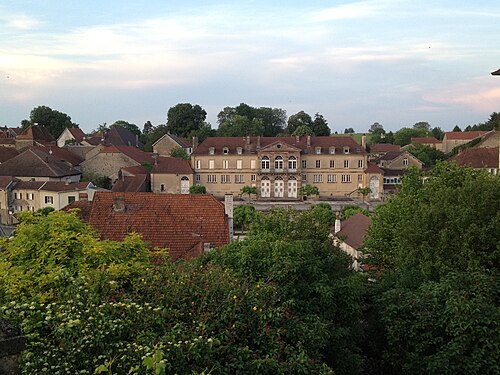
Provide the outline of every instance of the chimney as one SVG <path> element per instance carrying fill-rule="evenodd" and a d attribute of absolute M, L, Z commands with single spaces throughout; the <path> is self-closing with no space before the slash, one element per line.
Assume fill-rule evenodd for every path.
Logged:
<path fill-rule="evenodd" d="M 298 135 L 295 136 L 296 142 L 297 144 L 300 140 L 300 136 Z"/>
<path fill-rule="evenodd" d="M 250 144 L 250 136 L 247 135 L 246 138 L 246 145 L 249 146 Z"/>
<path fill-rule="evenodd" d="M 136 139 L 136 143 L 135 147 L 137 147 L 138 149 L 139 145 L 139 137 L 136 133 L 135 137 Z"/>
<path fill-rule="evenodd" d="M 257 139 L 257 149 L 260 149 L 261 145 L 261 140 L 260 138 L 262 137 L 258 136 Z"/>
<path fill-rule="evenodd" d="M 340 212 L 337 212 L 336 215 L 335 225 L 334 229 L 334 233 L 337 234 L 341 229 L 341 223 L 340 216 Z"/>
<path fill-rule="evenodd" d="M 307 135 L 307 147 L 310 147 L 311 145 L 311 136 L 309 135 Z"/>
<path fill-rule="evenodd" d="M 192 149 L 193 151 L 197 148 L 198 144 L 198 137 L 194 136 L 192 138 Z"/>
<path fill-rule="evenodd" d="M 366 150 L 366 134 L 362 134 L 361 140 L 361 144 L 362 148 Z"/>
<path fill-rule="evenodd" d="M 116 212 L 125 212 L 125 197 L 123 196 L 114 196 L 113 199 L 113 211 Z"/>
<path fill-rule="evenodd" d="M 233 194 L 225 194 L 224 199 L 224 204 L 225 214 L 226 214 L 228 218 L 229 236 L 230 241 L 234 240 L 233 239 Z"/>
<path fill-rule="evenodd" d="M 65 185 L 69 185 L 71 182 L 71 178 L 66 178 L 65 181 Z"/>

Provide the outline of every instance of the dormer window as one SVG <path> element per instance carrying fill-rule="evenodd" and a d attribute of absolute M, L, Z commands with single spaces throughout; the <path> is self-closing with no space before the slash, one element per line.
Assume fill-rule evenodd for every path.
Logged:
<path fill-rule="evenodd" d="M 276 146 L 279 150 L 282 146 L 282 145 L 278 143 Z"/>
<path fill-rule="evenodd" d="M 330 147 L 329 152 L 331 154 L 335 154 L 336 150 L 335 147 Z"/>
<path fill-rule="evenodd" d="M 349 154 L 350 152 L 350 148 L 346 146 L 346 147 L 343 148 L 344 155 L 345 154 Z"/>
<path fill-rule="evenodd" d="M 242 154 L 242 148 L 241 147 L 237 147 L 236 151 L 237 149 L 237 154 L 240 155 Z"/>
<path fill-rule="evenodd" d="M 321 147 L 316 147 L 315 150 L 316 154 L 321 154 Z"/>
<path fill-rule="evenodd" d="M 229 153 L 229 148 L 225 147 L 223 149 L 223 154 L 226 155 Z"/>
<path fill-rule="evenodd" d="M 215 148 L 214 147 L 210 147 L 209 149 L 209 153 L 210 155 L 214 155 L 215 151 Z"/>

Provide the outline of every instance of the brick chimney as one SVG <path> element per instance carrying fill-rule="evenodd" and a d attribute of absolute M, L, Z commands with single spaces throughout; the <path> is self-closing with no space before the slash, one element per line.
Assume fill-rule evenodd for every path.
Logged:
<path fill-rule="evenodd" d="M 361 146 L 364 147 L 362 148 L 366 150 L 366 138 L 367 140 L 366 134 L 362 134 L 361 141 Z"/>
<path fill-rule="evenodd" d="M 125 212 L 125 197 L 123 196 L 114 196 L 113 199 L 113 211 L 116 212 Z"/>
<path fill-rule="evenodd" d="M 260 149 L 261 145 L 261 138 L 259 135 L 257 138 L 257 146 L 256 144 L 257 149 Z"/>
<path fill-rule="evenodd" d="M 197 148 L 198 144 L 198 137 L 194 136 L 192 138 L 192 149 L 193 151 Z"/>
<path fill-rule="evenodd" d="M 309 135 L 307 135 L 307 147 L 310 147 L 311 145 L 311 136 Z"/>

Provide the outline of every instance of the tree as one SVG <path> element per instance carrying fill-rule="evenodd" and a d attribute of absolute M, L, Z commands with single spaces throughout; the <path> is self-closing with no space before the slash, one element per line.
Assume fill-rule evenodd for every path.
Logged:
<path fill-rule="evenodd" d="M 444 133 L 440 127 L 435 127 L 433 128 L 432 128 L 431 132 L 430 132 L 432 136 L 434 136 L 436 139 L 441 140 L 444 138 Z"/>
<path fill-rule="evenodd" d="M 306 196 L 304 197 L 314 196 L 312 195 L 318 196 L 319 194 L 319 190 L 316 186 L 307 184 L 302 186 L 301 187 L 299 190 L 299 195 L 303 197 Z"/>
<path fill-rule="evenodd" d="M 383 131 L 384 134 L 385 132 L 383 126 L 379 123 L 378 122 L 374 122 L 370 127 L 369 129 L 369 133 L 373 133 L 377 131 L 379 131 L 377 132 Z"/>
<path fill-rule="evenodd" d="M 257 188 L 254 186 L 245 186 L 241 188 L 241 194 L 248 194 L 248 197 L 250 200 L 251 196 L 252 195 L 257 195 Z"/>
<path fill-rule="evenodd" d="M 138 126 L 136 125 L 123 120 L 117 120 L 119 121 L 115 121 L 111 126 L 110 124 L 110 128 L 124 128 L 128 130 L 135 135 L 140 136 L 141 136 L 141 132 Z"/>
<path fill-rule="evenodd" d="M 345 134 L 354 134 L 355 132 L 353 128 L 352 127 L 350 128 L 345 128 L 344 133 Z"/>
<path fill-rule="evenodd" d="M 206 194 L 206 187 L 202 185 L 198 184 L 197 184 L 190 186 L 189 191 L 190 194 Z"/>
<path fill-rule="evenodd" d="M 310 115 L 303 111 L 299 111 L 299 112 L 295 114 L 290 116 L 288 119 L 288 124 L 287 128 L 289 134 L 293 134 L 298 127 L 302 126 L 306 126 L 310 128 L 311 130 L 313 127 L 313 121 Z"/>
<path fill-rule="evenodd" d="M 371 189 L 368 187 L 364 187 L 366 188 L 359 188 L 358 187 L 357 192 L 362 195 L 363 203 L 365 202 L 366 196 L 367 196 L 371 193 Z"/>
<path fill-rule="evenodd" d="M 452 131 L 455 132 L 460 132 L 462 131 L 460 127 L 457 125 L 456 124 Z"/>
<path fill-rule="evenodd" d="M 305 136 L 309 135 L 309 136 L 313 135 L 313 130 L 307 125 L 301 125 L 297 127 L 291 135 L 296 136 Z"/>
<path fill-rule="evenodd" d="M 286 113 L 283 109 L 265 107 L 255 108 L 241 102 L 237 107 L 225 107 L 218 115 L 218 119 L 219 129 L 217 134 L 236 134 L 235 136 L 257 135 L 270 136 L 276 136 L 282 132 L 286 119 Z"/>
<path fill-rule="evenodd" d="M 427 167 L 431 167 L 435 165 L 439 161 L 446 160 L 446 155 L 442 151 L 438 150 L 433 147 L 427 145 L 419 144 L 412 144 L 406 149 L 416 157 Z"/>
<path fill-rule="evenodd" d="M 142 133 L 144 134 L 148 134 L 153 131 L 154 127 L 150 121 L 146 121 L 146 123 L 144 124 Z"/>
<path fill-rule="evenodd" d="M 235 207 L 233 215 L 234 221 L 234 225 L 242 230 L 246 230 L 249 226 L 255 219 L 256 215 L 256 211 L 254 206 L 246 205 L 239 205 Z"/>
<path fill-rule="evenodd" d="M 431 128 L 429 123 L 427 122 L 418 122 L 413 125 L 413 129 L 423 129 L 428 133 L 430 132 Z"/>
<path fill-rule="evenodd" d="M 29 120 L 23 120 L 21 124 L 23 130 L 32 125 L 36 123 L 40 126 L 45 127 L 56 140 L 66 128 L 79 127 L 71 121 L 71 117 L 64 113 L 54 110 L 47 106 L 38 106 L 31 111 Z"/>
<path fill-rule="evenodd" d="M 188 103 L 180 103 L 168 109 L 167 118 L 167 131 L 180 137 L 190 138 L 194 132 L 198 131 L 205 121 L 207 113 L 201 106 Z"/>
<path fill-rule="evenodd" d="M 179 146 L 177 146 L 171 149 L 169 156 L 186 160 L 190 160 L 190 156 L 188 154 L 185 150 L 185 149 Z"/>
<path fill-rule="evenodd" d="M 379 128 L 375 128 L 371 133 L 369 138 L 369 142 L 370 144 L 389 143 L 387 142 L 386 141 L 386 134 L 384 129 L 380 127 Z"/>
<path fill-rule="evenodd" d="M 316 113 L 311 127 L 313 132 L 313 135 L 318 136 L 328 136 L 332 133 L 325 118 L 321 114 L 317 113 Z"/>
<path fill-rule="evenodd" d="M 407 128 L 406 127 L 399 129 L 394 135 L 394 143 L 398 145 L 403 146 L 407 145 L 411 143 L 411 138 L 416 137 L 426 137 L 428 134 L 427 130 L 423 128 Z"/>
<path fill-rule="evenodd" d="M 354 205 L 346 205 L 344 206 L 343 206 L 340 212 L 341 220 L 346 220 L 351 217 L 357 214 L 358 213 L 362 213 L 366 216 L 370 216 L 370 215 L 369 211 L 358 206 Z"/>
<path fill-rule="evenodd" d="M 262 120 L 257 118 L 249 119 L 248 117 L 240 115 L 235 115 L 230 118 L 219 125 L 217 132 L 217 136 L 222 137 L 233 137 L 254 136 L 262 134 Z"/>
<path fill-rule="evenodd" d="M 157 141 L 164 135 L 167 133 L 167 128 L 165 124 L 160 124 L 160 125 L 153 127 L 150 132 L 142 134 L 141 139 L 142 143 L 146 146 L 144 146 L 144 151 L 149 152 L 153 151 L 152 150 L 152 145 Z"/>

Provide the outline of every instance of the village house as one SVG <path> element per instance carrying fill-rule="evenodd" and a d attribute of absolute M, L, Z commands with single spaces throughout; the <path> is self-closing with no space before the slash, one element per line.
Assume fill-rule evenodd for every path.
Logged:
<path fill-rule="evenodd" d="M 80 129 L 75 127 L 71 128 L 66 128 L 61 134 L 57 140 L 57 146 L 62 148 L 63 147 L 67 144 L 71 143 L 72 144 L 82 144 L 84 141 L 86 137 L 85 133 Z"/>
<path fill-rule="evenodd" d="M 259 199 L 279 200 L 300 199 L 299 189 L 306 184 L 317 186 L 321 197 L 345 197 L 357 192 L 358 188 L 370 187 L 371 179 L 380 181 L 381 176 L 372 176 L 367 173 L 367 151 L 350 136 L 332 137 L 327 136 L 263 137 L 217 137 L 207 138 L 191 154 L 191 164 L 194 169 L 194 183 L 204 185 L 209 193 L 220 197 L 228 193 L 239 194 L 242 187 L 246 185 L 257 188 Z M 372 199 L 380 199 L 378 195 Z"/>
<path fill-rule="evenodd" d="M 434 137 L 412 137 L 411 140 L 411 144 L 419 144 L 421 145 L 430 147 L 440 151 L 442 151 L 443 146 L 441 141 L 440 141 Z"/>
<path fill-rule="evenodd" d="M 449 160 L 455 162 L 461 166 L 469 166 L 475 169 L 488 171 L 491 175 L 496 175 L 500 173 L 500 147 L 481 147 L 467 148 Z"/>
<path fill-rule="evenodd" d="M 168 157 L 157 157 L 151 173 L 151 190 L 155 193 L 184 194 L 188 194 L 190 188 L 193 184 L 194 176 L 194 172 L 189 161 L 180 158 Z"/>
<path fill-rule="evenodd" d="M 187 139 L 168 133 L 159 138 L 152 146 L 154 154 L 155 153 L 162 156 L 170 156 L 171 151 L 175 148 L 181 148 L 188 154 L 186 155 L 191 155 L 192 151 L 197 145 L 197 138 L 193 136 L 193 142 L 191 143 Z"/>
<path fill-rule="evenodd" d="M 28 147 L 37 145 L 42 146 L 48 144 L 55 144 L 54 140 L 48 129 L 42 126 L 36 124 L 31 126 L 30 126 L 16 136 L 15 141 L 15 146 L 17 150 L 22 150 Z"/>
<path fill-rule="evenodd" d="M 150 171 L 143 166 L 137 166 L 121 168 L 119 172 L 119 177 L 113 186 L 112 189 L 113 192 L 147 192 L 151 191 L 150 184 Z"/>
<path fill-rule="evenodd" d="M 406 170 L 411 167 L 415 167 L 421 170 L 424 164 L 417 158 L 409 152 L 405 150 L 400 151 L 391 151 L 386 153 L 378 159 L 378 165 L 383 171 L 383 187 L 384 195 L 386 195 L 394 193 L 398 186 L 401 185 L 402 180 L 401 180 Z"/>
<path fill-rule="evenodd" d="M 401 147 L 399 145 L 389 144 L 385 144 L 382 143 L 378 144 L 373 144 L 368 146 L 367 149 L 369 153 L 368 157 L 369 161 L 375 161 L 377 160 L 388 152 L 396 152 L 401 150 Z"/>
<path fill-rule="evenodd" d="M 139 234 L 152 250 L 156 248 L 167 248 L 170 256 L 174 261 L 191 258 L 211 249 L 219 247 L 229 243 L 229 227 L 224 205 L 212 196 L 204 194 L 196 195 L 186 195 L 143 193 L 111 193 L 96 192 L 93 201 L 86 201 L 75 202 L 65 210 L 76 208 L 79 216 L 93 227 L 100 235 L 102 239 L 122 241 L 127 234 L 134 232 Z"/>
<path fill-rule="evenodd" d="M 458 146 L 463 145 L 487 133 L 487 131 L 468 131 L 464 132 L 445 132 L 444 137 L 442 143 L 442 150 L 445 154 L 451 152 L 454 148 Z"/>

